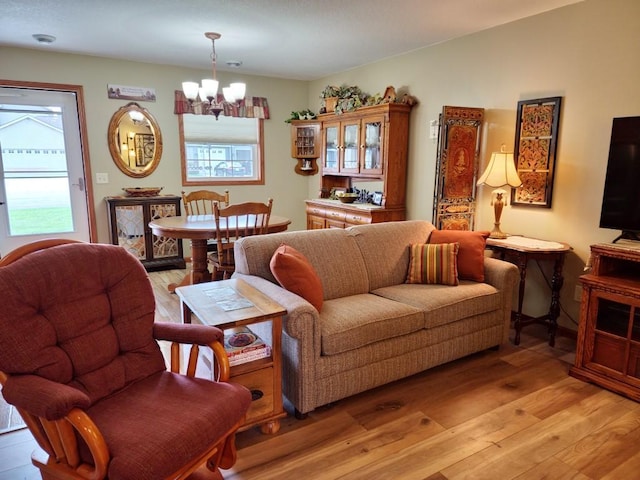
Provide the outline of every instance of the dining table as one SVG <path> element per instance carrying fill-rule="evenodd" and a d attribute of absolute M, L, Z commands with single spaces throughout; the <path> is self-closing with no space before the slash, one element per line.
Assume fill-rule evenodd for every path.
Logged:
<path fill-rule="evenodd" d="M 186 215 L 157 218 L 148 223 L 153 234 L 157 236 L 182 239 L 189 239 L 191 246 L 191 267 L 190 271 L 179 284 L 169 284 L 169 292 L 174 292 L 176 287 L 211 281 L 211 273 L 208 268 L 207 249 L 207 240 L 216 238 L 216 221 L 214 215 Z M 267 233 L 281 232 L 286 230 L 292 221 L 288 218 L 271 214 L 267 228 Z"/>

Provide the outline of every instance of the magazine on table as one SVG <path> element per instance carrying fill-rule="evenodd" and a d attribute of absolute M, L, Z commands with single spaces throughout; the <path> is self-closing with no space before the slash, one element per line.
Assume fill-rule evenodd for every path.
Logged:
<path fill-rule="evenodd" d="M 228 356 L 231 366 L 267 357 L 271 355 L 271 347 L 268 345 L 247 327 L 238 327 L 231 329 L 225 330 L 224 342 L 224 346 Z"/>

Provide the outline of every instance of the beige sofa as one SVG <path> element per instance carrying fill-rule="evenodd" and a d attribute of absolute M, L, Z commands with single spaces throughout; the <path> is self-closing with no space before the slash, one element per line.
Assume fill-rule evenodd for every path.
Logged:
<path fill-rule="evenodd" d="M 243 279 L 288 309 L 283 324 L 283 393 L 299 414 L 305 414 L 320 406 L 508 341 L 512 293 L 518 277 L 517 268 L 512 264 L 488 257 L 484 258 L 485 283 L 462 280 L 458 286 L 405 284 L 410 257 L 409 244 L 426 243 L 434 226 L 427 221 L 405 221 L 356 226 L 348 228 L 287 232 L 242 238 L 235 246 L 236 278 Z M 322 282 L 324 302 L 320 313 L 303 298 L 280 287 L 271 272 L 269 264 L 274 251 L 283 243 L 303 253 L 314 267 Z M 256 333 L 269 337 L 266 329 Z"/>

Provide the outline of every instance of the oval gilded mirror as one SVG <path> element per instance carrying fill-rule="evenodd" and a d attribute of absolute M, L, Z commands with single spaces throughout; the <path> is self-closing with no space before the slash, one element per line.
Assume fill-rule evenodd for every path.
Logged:
<path fill-rule="evenodd" d="M 128 176 L 141 178 L 149 175 L 157 168 L 162 154 L 162 136 L 158 125 L 155 119 L 147 110 L 136 103 L 132 101 L 114 113 L 109 124 L 108 133 L 109 150 L 114 161 L 118 168 Z"/>

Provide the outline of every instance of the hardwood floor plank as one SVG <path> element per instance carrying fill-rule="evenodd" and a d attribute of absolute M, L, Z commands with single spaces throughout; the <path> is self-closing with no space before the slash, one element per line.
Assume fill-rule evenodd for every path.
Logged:
<path fill-rule="evenodd" d="M 566 409 L 541 421 L 458 463 L 441 471 L 450 480 L 474 479 L 497 479 L 506 480 L 514 478 L 598 430 L 608 423 L 616 420 L 628 412 L 621 403 L 621 398 L 611 392 L 600 391 Z"/>
<path fill-rule="evenodd" d="M 521 409 L 517 409 L 510 405 L 505 405 L 492 411 L 409 446 L 396 455 L 368 465 L 349 475 L 348 479 L 367 479 L 376 478 L 376 472 L 385 472 L 386 478 L 424 478 L 439 472 L 445 468 L 458 462 L 499 442 L 540 421 Z"/>
<path fill-rule="evenodd" d="M 602 476 L 600 480 L 609 480 L 632 479 L 638 477 L 640 470 L 640 451 L 621 464 L 617 466 L 606 474 L 607 475 Z"/>
<path fill-rule="evenodd" d="M 640 416 L 637 410 L 633 410 L 582 439 L 556 455 L 556 458 L 593 478 L 600 478 L 635 456 L 638 452 L 638 445 L 640 445 Z M 623 403 L 632 401 L 624 399 Z M 638 476 L 638 471 L 634 474 Z"/>
<path fill-rule="evenodd" d="M 345 476 L 351 476 L 352 472 L 390 455 L 394 455 L 417 441 L 443 431 L 442 427 L 432 422 L 419 411 L 375 429 L 364 432 L 360 431 L 350 435 L 341 435 L 333 438 L 325 444 L 311 446 L 295 453 L 287 452 L 286 462 L 280 462 L 278 466 L 269 469 L 269 477 L 274 478 L 341 478 Z M 241 479 L 264 478 L 263 473 L 257 469 L 255 478 L 253 472 L 241 471 Z M 314 428 L 324 428 L 324 425 L 316 424 Z"/>
<path fill-rule="evenodd" d="M 514 478 L 514 480 L 593 480 L 592 478 L 587 476 L 555 458 L 552 457 L 538 464 L 529 470 Z M 619 477 L 619 480 L 625 477 Z"/>
<path fill-rule="evenodd" d="M 238 456 L 237 462 L 231 470 L 225 472 L 225 479 L 243 478 L 241 479 L 263 478 L 264 468 L 268 469 L 271 475 L 280 475 L 279 470 L 286 469 L 310 455 L 317 450 L 322 451 L 337 442 L 356 437 L 365 431 L 347 412 L 337 412 L 322 421 L 307 421 L 299 422 L 296 429 L 283 433 L 282 430 L 275 436 L 262 435 L 261 442 L 243 447 L 237 446 L 243 450 L 242 457 Z M 278 438 L 278 442 L 268 442 L 274 438 Z M 271 446 L 265 446 L 267 442 Z M 243 436 L 242 432 L 238 437 Z"/>

